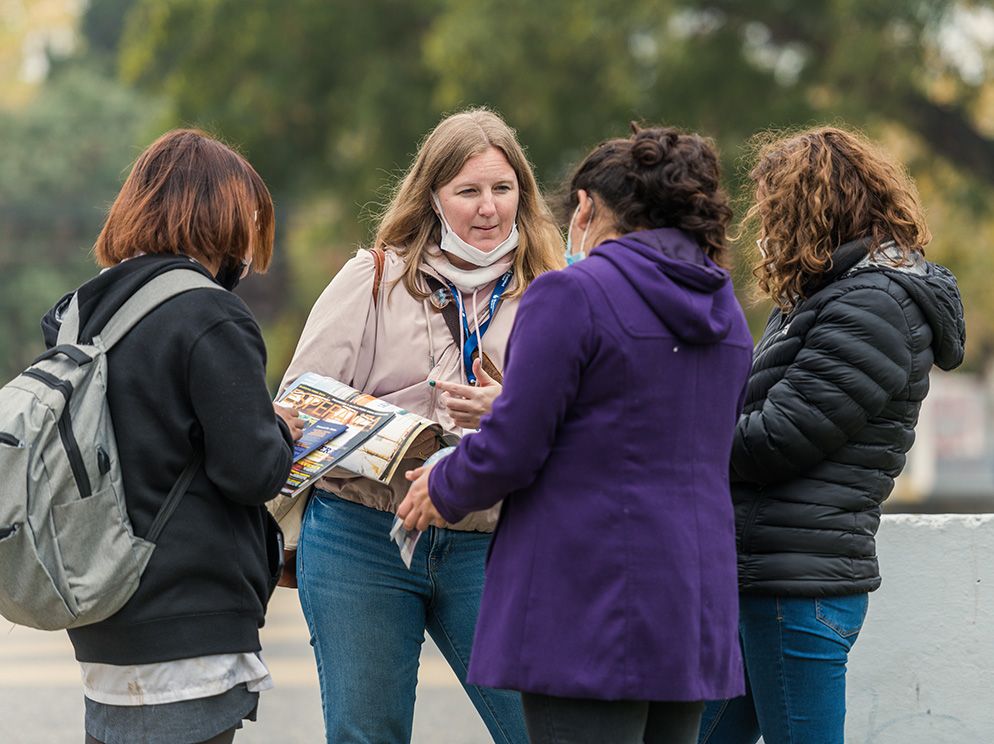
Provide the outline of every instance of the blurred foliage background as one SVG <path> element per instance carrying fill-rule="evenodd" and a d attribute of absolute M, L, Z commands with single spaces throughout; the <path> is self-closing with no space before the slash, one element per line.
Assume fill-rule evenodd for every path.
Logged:
<path fill-rule="evenodd" d="M 304 0 L 0 0 L 0 378 L 10 378 L 41 350 L 38 318 L 55 300 L 94 273 L 90 250 L 104 215 L 136 154 L 164 130 L 179 125 L 201 126 L 242 150 L 270 184 L 277 206 L 277 260 L 268 276 L 249 279 L 239 290 L 261 320 L 270 348 L 270 381 L 279 380 L 311 303 L 340 265 L 370 236 L 375 214 L 423 136 L 443 114 L 471 105 L 490 105 L 516 127 L 544 187 L 554 191 L 573 161 L 602 138 L 625 134 L 631 119 L 682 126 L 713 136 L 722 151 L 727 182 L 741 210 L 748 197 L 749 138 L 759 131 L 833 122 L 858 127 L 879 140 L 908 165 L 919 186 L 935 237 L 928 255 L 955 270 L 965 295 L 970 335 L 967 369 L 983 370 L 994 353 L 994 294 L 987 289 L 992 267 L 994 172 L 994 11 L 988 2 L 943 0 Z M 743 248 L 735 275 L 754 322 L 766 315 L 766 305 L 750 304 L 749 249 Z"/>

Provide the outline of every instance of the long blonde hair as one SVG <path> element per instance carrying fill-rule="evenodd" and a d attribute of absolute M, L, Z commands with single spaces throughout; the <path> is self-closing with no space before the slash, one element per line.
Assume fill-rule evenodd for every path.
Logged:
<path fill-rule="evenodd" d="M 545 271 L 560 268 L 564 265 L 562 237 L 549 209 L 541 195 L 531 167 L 512 129 L 495 113 L 483 108 L 474 108 L 445 117 L 424 139 L 411 166 L 394 191 L 390 203 L 380 218 L 374 242 L 376 248 L 391 248 L 404 257 L 405 269 L 402 281 L 412 297 L 425 298 L 428 293 L 418 275 L 422 258 L 428 246 L 440 242 L 440 227 L 438 218 L 432 207 L 432 193 L 456 177 L 469 159 L 494 146 L 503 153 L 517 176 L 519 191 L 517 221 L 520 238 L 513 260 L 515 284 L 508 297 L 520 295 L 532 280 Z"/>
<path fill-rule="evenodd" d="M 820 127 L 785 136 L 774 133 L 760 136 L 757 162 L 749 175 L 756 186 L 755 202 L 745 217 L 744 223 L 758 222 L 760 241 L 767 241 L 765 255 L 754 271 L 761 289 L 782 309 L 787 310 L 805 296 L 806 287 L 831 268 L 833 251 L 842 244 L 863 237 L 870 238 L 869 255 L 873 255 L 891 239 L 904 256 L 923 251 L 931 238 L 913 181 L 905 169 L 864 136 L 835 127 Z"/>

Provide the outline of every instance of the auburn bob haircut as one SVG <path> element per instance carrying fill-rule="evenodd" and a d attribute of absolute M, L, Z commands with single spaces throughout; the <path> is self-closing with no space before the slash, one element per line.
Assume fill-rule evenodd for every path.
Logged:
<path fill-rule="evenodd" d="M 274 211 L 271 196 L 261 177 L 243 157 L 218 140 L 199 130 L 179 129 L 165 133 L 139 156 L 115 201 L 94 247 L 97 262 L 104 268 L 141 254 L 183 254 L 196 258 L 206 265 L 219 267 L 239 262 L 251 256 L 253 269 L 261 273 L 268 269 L 272 256 L 274 233 Z"/>

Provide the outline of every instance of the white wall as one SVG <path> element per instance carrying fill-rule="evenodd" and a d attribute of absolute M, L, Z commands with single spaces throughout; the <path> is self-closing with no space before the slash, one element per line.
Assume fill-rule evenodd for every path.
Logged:
<path fill-rule="evenodd" d="M 867 620 L 849 659 L 846 744 L 994 744 L 994 514 L 978 515 L 885 515 L 879 532 L 877 546 L 883 583 L 879 590 L 871 594 Z"/>

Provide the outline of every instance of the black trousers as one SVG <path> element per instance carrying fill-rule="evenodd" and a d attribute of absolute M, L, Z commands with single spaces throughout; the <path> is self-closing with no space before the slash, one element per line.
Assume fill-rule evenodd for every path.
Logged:
<path fill-rule="evenodd" d="M 697 744 L 704 702 L 612 701 L 554 697 L 523 692 L 522 697 L 526 724 L 531 744 L 663 744 Z"/>

